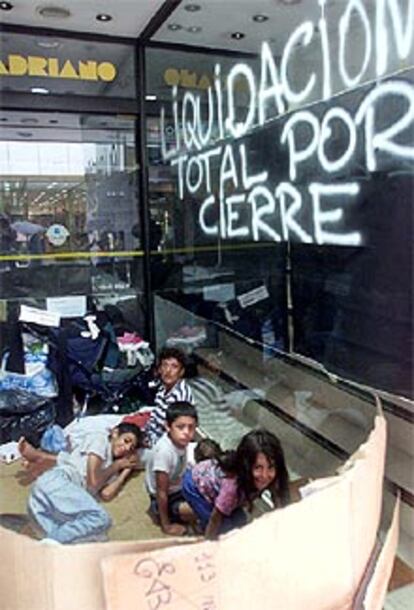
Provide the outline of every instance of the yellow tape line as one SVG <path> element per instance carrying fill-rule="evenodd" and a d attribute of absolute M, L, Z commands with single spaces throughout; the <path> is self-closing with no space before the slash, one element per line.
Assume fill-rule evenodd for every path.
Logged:
<path fill-rule="evenodd" d="M 74 252 L 43 254 L 32 254 L 10 255 L 0 255 L 0 261 L 20 261 L 43 260 L 68 259 L 80 259 L 78 258 L 90 259 L 106 257 L 144 257 L 144 251 L 114 251 L 106 252 L 100 251 L 98 252 Z"/>
<path fill-rule="evenodd" d="M 145 254 L 143 250 L 137 251 L 109 251 L 87 252 L 70 252 L 43 254 L 26 254 L 0 255 L 0 261 L 6 262 L 40 260 L 76 259 L 117 258 L 142 258 Z M 217 245 L 209 246 L 197 246 L 178 248 L 166 249 L 159 251 L 150 251 L 151 256 L 162 256 L 174 254 L 189 254 L 199 252 L 237 251 L 255 248 L 271 247 L 275 247 L 276 242 L 267 243 L 259 242 L 261 243 L 237 244 L 222 244 L 218 247 Z"/>
<path fill-rule="evenodd" d="M 254 242 L 256 243 L 232 244 L 223 244 L 211 246 L 196 246 L 183 248 L 167 249 L 160 251 L 151 251 L 151 255 L 179 254 L 184 254 L 198 252 L 213 252 L 217 253 L 221 251 L 241 251 L 249 249 L 261 249 L 265 247 L 270 247 L 274 248 L 277 244 L 277 242 Z"/>

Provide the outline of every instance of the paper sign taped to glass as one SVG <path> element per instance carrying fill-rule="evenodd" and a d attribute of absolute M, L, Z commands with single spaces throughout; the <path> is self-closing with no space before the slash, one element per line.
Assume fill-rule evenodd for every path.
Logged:
<path fill-rule="evenodd" d="M 102 560 L 105 596 L 108 610 L 230 610 L 273 609 L 292 610 L 352 610 L 362 585 L 367 589 L 370 583 L 363 580 L 375 549 L 381 509 L 386 432 L 385 418 L 377 415 L 374 428 L 368 440 L 348 461 L 338 475 L 317 481 L 307 486 L 305 496 L 301 501 L 263 516 L 242 529 L 231 533 L 214 542 L 199 541 L 192 544 L 155 551 L 108 557 Z M 385 548 L 380 567 L 381 574 L 390 574 L 397 541 L 398 521 L 395 517 L 390 541 Z M 384 591 L 377 587 L 369 595 L 369 603 L 359 607 L 371 610 L 381 610 L 386 587 Z"/>

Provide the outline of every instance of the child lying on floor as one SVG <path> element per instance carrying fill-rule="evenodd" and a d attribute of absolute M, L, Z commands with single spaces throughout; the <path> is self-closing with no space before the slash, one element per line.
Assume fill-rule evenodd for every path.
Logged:
<path fill-rule="evenodd" d="M 27 477 L 21 477 L 32 481 L 46 470 L 56 465 L 56 454 L 63 450 L 71 453 L 71 448 L 75 448 L 83 443 L 86 436 L 97 434 L 108 434 L 121 423 L 130 423 L 142 429 L 149 417 L 149 413 L 133 413 L 128 415 L 110 414 L 104 414 L 87 416 L 74 420 L 63 429 L 56 425 L 46 430 L 43 436 L 40 449 L 33 447 L 24 437 L 20 438 L 17 444 L 17 453 L 22 460 L 22 465 L 26 472 Z M 144 435 L 142 432 L 137 454 L 140 463 L 142 455 L 145 451 Z M 51 435 L 48 436 L 48 443 L 43 442 L 46 436 L 53 431 L 53 442 L 50 442 Z"/>
<path fill-rule="evenodd" d="M 45 533 L 47 538 L 63 543 L 94 541 L 106 539 L 106 534 L 112 522 L 108 514 L 98 502 L 96 497 L 106 500 L 112 499 L 119 491 L 131 473 L 138 465 L 137 450 L 142 444 L 142 432 L 137 426 L 127 423 L 121 423 L 113 429 L 109 435 L 105 432 L 94 432 L 83 436 L 82 440 L 68 451 L 62 451 L 55 455 L 35 449 L 23 439 L 20 440 L 20 450 L 24 458 L 44 471 L 32 487 L 28 502 L 29 512 Z"/>

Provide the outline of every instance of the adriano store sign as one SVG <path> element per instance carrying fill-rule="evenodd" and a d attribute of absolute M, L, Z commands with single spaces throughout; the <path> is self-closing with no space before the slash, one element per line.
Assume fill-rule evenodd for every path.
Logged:
<path fill-rule="evenodd" d="M 83 61 L 72 61 L 69 59 L 59 59 L 55 57 L 47 57 L 30 55 L 26 56 L 19 54 L 9 54 L 6 59 L 0 61 L 0 76 L 28 77 L 36 77 L 60 79 L 72 79 L 84 81 L 96 81 L 113 82 L 117 75 L 117 70 L 113 63 L 106 61 L 100 62 L 93 60 L 87 59 Z"/>

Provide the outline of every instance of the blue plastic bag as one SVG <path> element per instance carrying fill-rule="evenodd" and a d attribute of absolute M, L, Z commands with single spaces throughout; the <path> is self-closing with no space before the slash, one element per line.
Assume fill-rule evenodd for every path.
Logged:
<path fill-rule="evenodd" d="M 57 454 L 61 451 L 67 450 L 68 446 L 68 440 L 64 433 L 63 429 L 59 425 L 55 424 L 45 430 L 42 436 L 40 445 L 41 449 L 48 452 Z"/>

